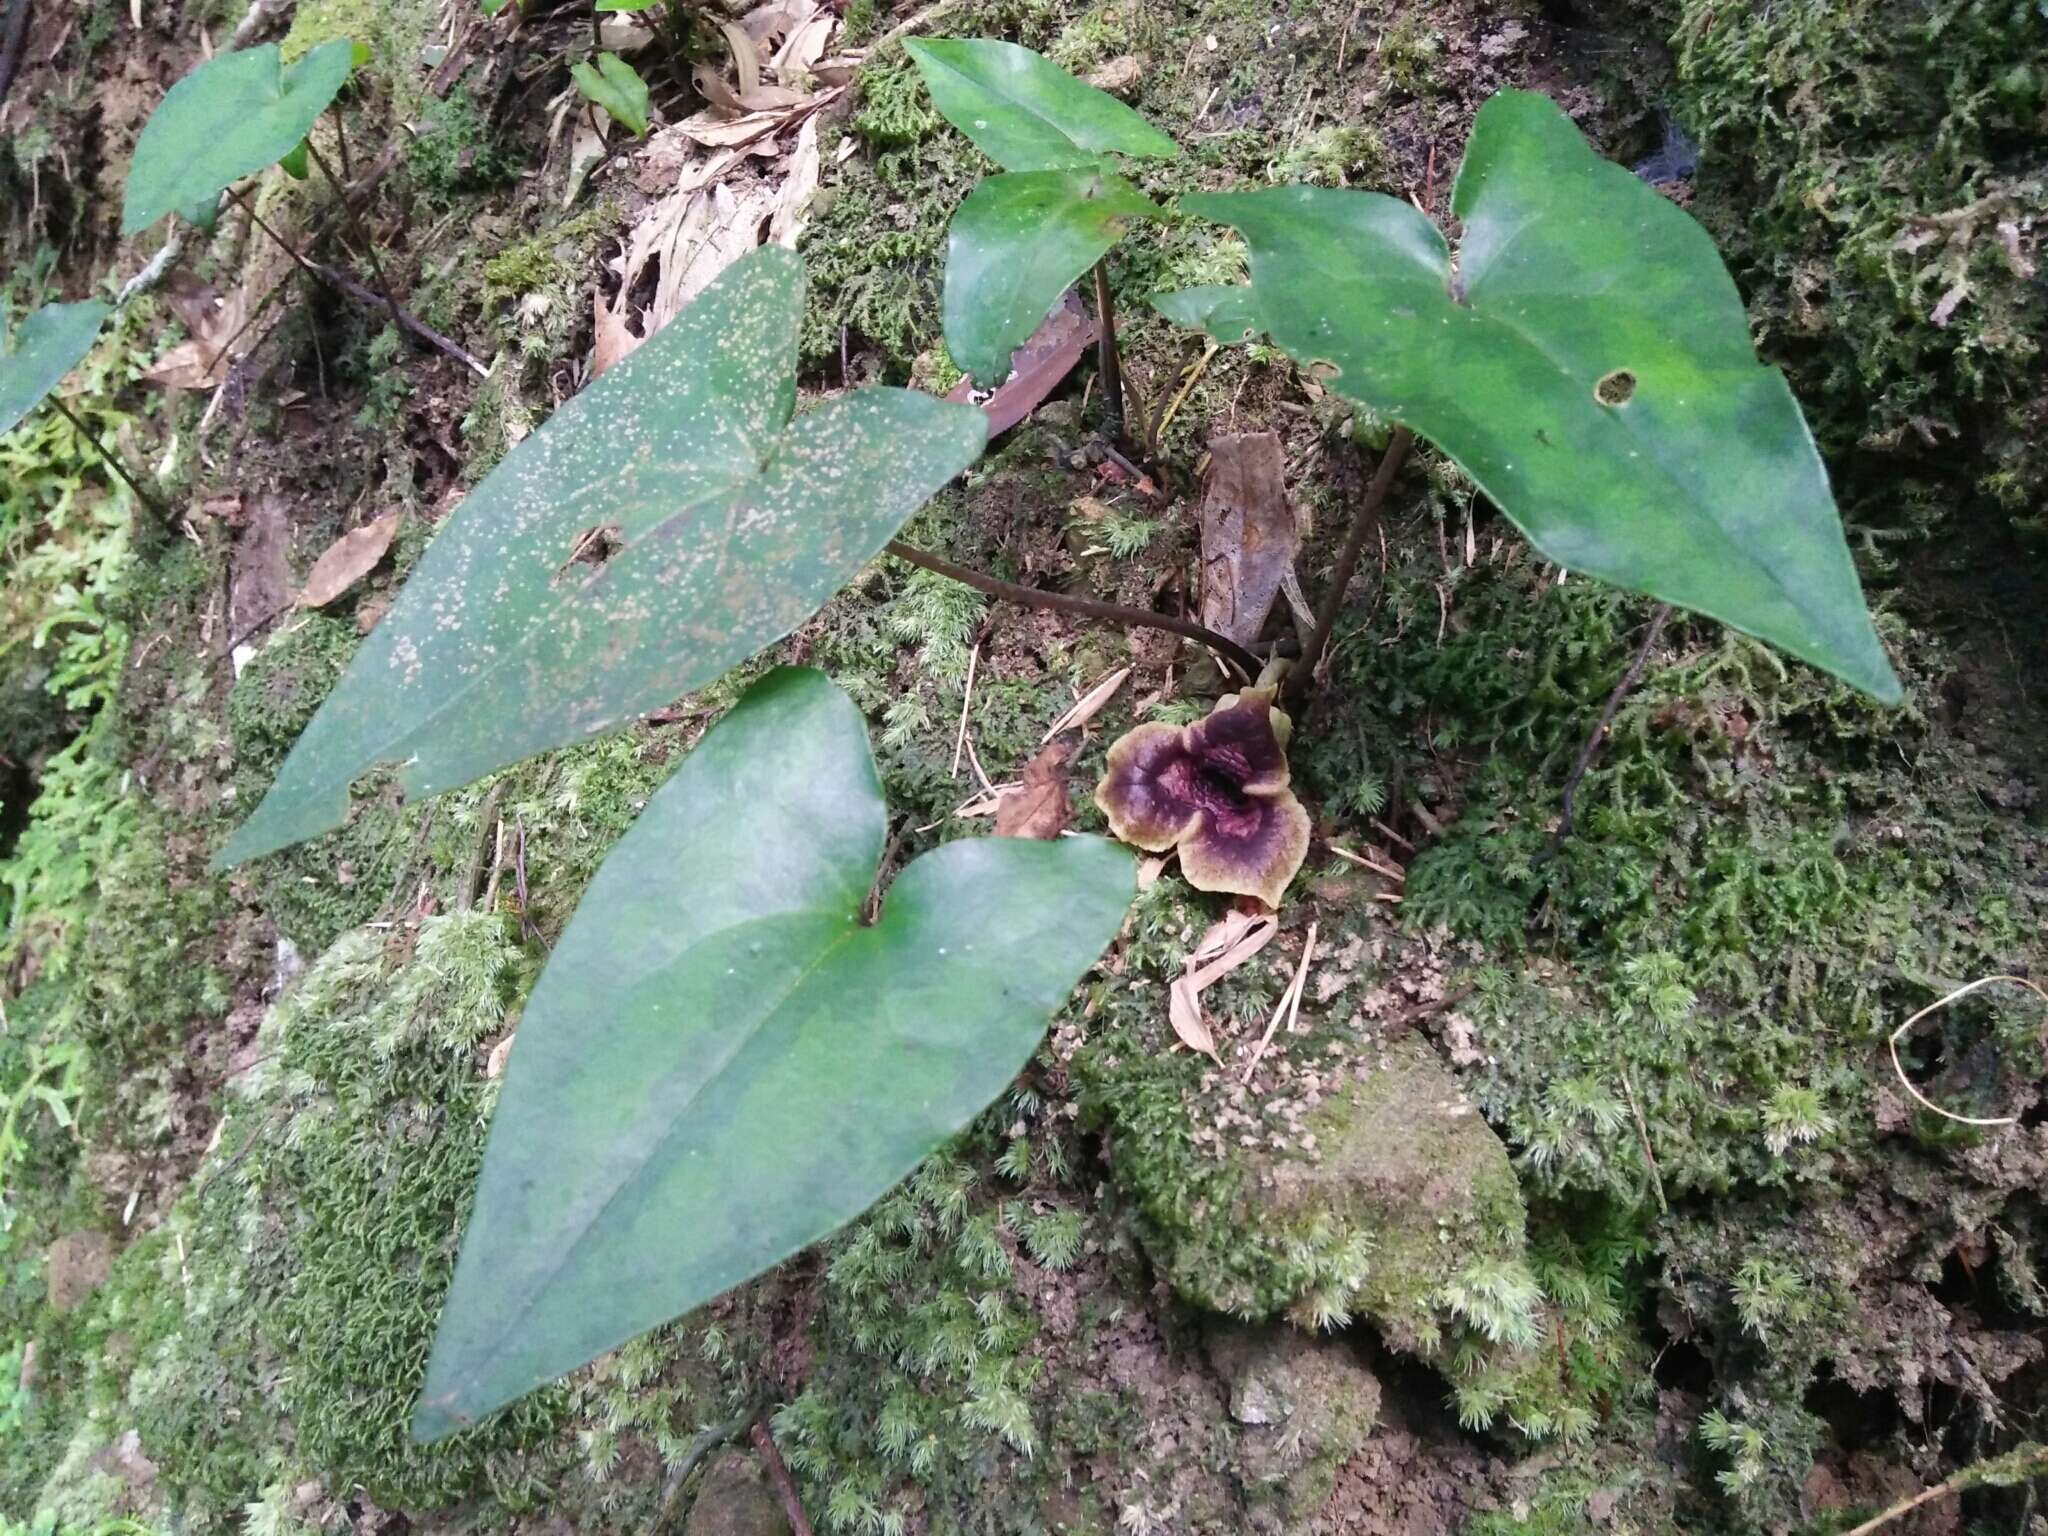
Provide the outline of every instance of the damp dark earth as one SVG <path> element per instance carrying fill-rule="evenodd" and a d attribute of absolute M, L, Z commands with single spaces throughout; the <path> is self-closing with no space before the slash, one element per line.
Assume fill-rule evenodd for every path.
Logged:
<path fill-rule="evenodd" d="M 1182 1536 L 2048 1536 L 2048 521 L 2048 10 L 2030 0 L 1340 0 L 255 0 L 0 0 L 0 1536 Z"/>

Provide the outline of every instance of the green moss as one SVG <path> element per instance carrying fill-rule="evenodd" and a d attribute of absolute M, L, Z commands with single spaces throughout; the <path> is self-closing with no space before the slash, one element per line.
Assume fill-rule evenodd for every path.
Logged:
<path fill-rule="evenodd" d="M 142 1355 L 128 1388 L 135 1421 L 167 1480 L 194 1519 L 218 1518 L 271 1482 L 311 1473 L 386 1502 L 429 1507 L 487 1490 L 508 1507 L 535 1503 L 563 1458 L 552 1433 L 566 1406 L 561 1388 L 525 1400 L 487 1426 L 426 1449 L 408 1439 L 412 1398 L 453 1262 L 460 1219 L 479 1165 L 491 1086 L 479 1057 L 502 1030 L 531 964 L 498 917 L 472 914 L 427 920 L 411 933 L 356 931 L 337 943 L 272 1014 L 257 1045 L 268 1057 L 239 1079 L 213 1180 L 173 1219 L 178 1255 L 159 1245 L 166 1286 L 185 1297 L 182 1325 Z M 289 1442 L 260 1426 L 290 1422 Z M 224 1410 L 239 1432 L 220 1433 Z"/>
<path fill-rule="evenodd" d="M 254 881 L 271 920 L 307 954 L 317 954 L 345 930 L 368 920 L 390 899 L 411 853 L 413 819 L 389 792 L 358 796 L 349 824 L 337 833 L 295 846 L 252 866 L 244 878 Z M 295 619 L 248 663 L 229 695 L 226 714 L 235 764 L 236 806 L 252 810 L 274 778 L 290 748 L 341 675 L 361 638 L 353 619 L 314 612 Z"/>
<path fill-rule="evenodd" d="M 1902 465 L 1928 483 L 1913 498 L 1929 517 L 1954 501 L 1931 486 L 1955 478 L 2013 513 L 2028 513 L 2048 472 L 2038 425 L 2048 378 L 2038 339 L 2048 330 L 2048 300 L 2037 277 L 2048 174 L 2040 145 L 2048 101 L 2047 24 L 2033 6 L 1956 0 L 1927 5 L 1878 0 L 1828 6 L 1744 8 L 1738 15 L 1704 0 L 1684 0 L 1672 8 L 1679 108 L 1704 147 L 1696 206 L 1744 281 L 1768 351 L 1794 364 L 1801 398 L 1819 407 L 1833 447 L 1875 450 L 1873 491 L 1896 504 Z"/>

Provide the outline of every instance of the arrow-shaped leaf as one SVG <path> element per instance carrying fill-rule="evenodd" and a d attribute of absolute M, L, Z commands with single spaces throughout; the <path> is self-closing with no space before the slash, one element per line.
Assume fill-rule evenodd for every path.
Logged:
<path fill-rule="evenodd" d="M 1036 1048 L 1048 1018 L 1117 932 L 1135 883 L 1131 857 L 1101 838 L 956 840 L 915 860 L 891 885 L 878 923 L 860 921 L 884 844 L 886 813 L 861 717 L 822 673 L 784 668 L 759 683 L 686 759 L 601 867 L 525 1008 L 413 1430 L 434 1439 L 747 1279 L 854 1218 L 999 1094 Z"/>
<path fill-rule="evenodd" d="M 1160 302 L 1171 318 L 1204 323 L 1220 341 L 1262 330 L 1299 362 L 1333 366 L 1330 388 L 1420 432 L 1453 458 L 1546 556 L 1568 567 L 1700 612 L 1778 645 L 1890 703 L 1902 693 L 1869 618 L 1820 458 L 1783 375 L 1757 361 L 1739 296 L 1705 231 L 1667 199 L 1590 148 L 1565 115 L 1542 95 L 1504 91 L 1479 113 L 1452 201 L 1465 230 L 1454 279 L 1448 248 L 1433 224 L 1409 204 L 1376 194 L 1297 187 L 1186 197 L 1185 209 L 1238 227 L 1251 249 L 1250 290 L 1197 290 Z"/>
<path fill-rule="evenodd" d="M 940 113 L 1004 170 L 1027 171 L 1098 164 L 1106 151 L 1138 158 L 1172 158 L 1180 152 L 1175 142 L 1118 99 L 1069 75 L 1034 50 L 990 39 L 908 39 L 903 44 L 917 65 Z"/>
<path fill-rule="evenodd" d="M 1001 174 L 982 180 L 957 209 L 950 226 L 944 288 L 944 326 L 948 349 L 957 365 L 987 387 L 998 385 L 1009 373 L 1012 353 L 1028 340 L 1066 289 L 1119 239 L 1131 218 L 1161 218 L 1164 212 L 1123 177 L 1092 167 Z"/>
<path fill-rule="evenodd" d="M 293 152 L 349 77 L 355 44 L 338 38 L 313 49 L 289 66 L 282 64 L 279 45 L 273 43 L 217 55 L 175 83 L 145 125 L 135 149 L 125 191 L 122 232 L 125 236 L 149 227 L 166 214 L 208 206 L 232 183 L 282 160 Z"/>
<path fill-rule="evenodd" d="M 267 797 L 218 857 L 223 866 L 276 849 L 342 824 L 351 783 L 374 766 L 391 766 L 408 795 L 435 794 L 542 750 L 608 732 L 706 682 L 796 628 L 867 563 L 923 501 L 978 457 L 987 431 L 981 411 L 907 390 L 865 389 L 835 398 L 791 422 L 803 267 L 793 252 L 771 245 L 735 261 L 694 303 L 517 446 L 454 514 L 292 751 Z"/>
<path fill-rule="evenodd" d="M 0 437 L 10 431 L 35 408 L 89 352 L 112 308 L 100 300 L 43 305 L 21 323 L 10 348 L 0 354 Z"/>

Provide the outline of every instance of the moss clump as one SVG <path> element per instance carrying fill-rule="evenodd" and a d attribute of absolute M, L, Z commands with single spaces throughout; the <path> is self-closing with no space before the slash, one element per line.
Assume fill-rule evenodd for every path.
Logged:
<path fill-rule="evenodd" d="M 430 1507 L 487 1491 L 511 1508 L 535 1504 L 561 1466 L 562 1388 L 533 1395 L 483 1427 L 429 1448 L 409 1442 L 410 1413 L 481 1154 L 493 1084 L 480 1071 L 482 1053 L 505 1026 L 530 964 L 500 918 L 476 913 L 428 919 L 411 932 L 356 931 L 342 938 L 273 1012 L 256 1044 L 268 1057 L 239 1079 L 211 1179 L 174 1220 L 183 1260 L 160 1244 L 166 1292 L 185 1298 L 182 1325 L 140 1358 L 128 1390 L 136 1427 L 180 1501 L 196 1519 L 224 1515 L 270 1484 L 316 1475 L 337 1492 L 359 1485 L 381 1502 Z M 260 1426 L 290 1422 L 289 1441 Z"/>
<path fill-rule="evenodd" d="M 356 797 L 350 822 L 336 833 L 290 848 L 252 866 L 243 877 L 254 882 L 268 916 L 305 954 L 317 954 L 344 931 L 370 919 L 391 896 L 413 847 L 413 817 L 388 788 Z M 312 612 L 296 622 L 249 661 L 229 696 L 226 714 L 235 762 L 235 805 L 252 812 L 301 733 L 341 675 L 361 638 L 354 621 Z"/>
<path fill-rule="evenodd" d="M 1893 461 L 1879 471 L 1889 501 L 1899 462 L 1915 463 L 1932 480 L 1958 474 L 2013 514 L 2035 508 L 2048 468 L 2040 425 L 2048 405 L 2048 373 L 2039 340 L 2048 330 L 2048 292 L 2037 277 L 2048 220 L 2048 25 L 2035 6 L 1974 0 L 1864 0 L 1825 6 L 1727 8 L 1706 0 L 1680 0 L 1674 14 L 1678 107 L 1703 146 L 1696 206 L 1747 288 L 1767 351 L 1794 364 L 1802 398 L 1818 406 L 1837 447 L 1861 444 Z M 1927 493 L 1918 498 L 1930 511 L 1954 500 Z"/>

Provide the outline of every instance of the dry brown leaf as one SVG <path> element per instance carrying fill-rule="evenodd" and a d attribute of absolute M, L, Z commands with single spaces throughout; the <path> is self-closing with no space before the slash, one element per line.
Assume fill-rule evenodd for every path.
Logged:
<path fill-rule="evenodd" d="M 1190 1048 L 1218 1059 L 1213 1038 L 1199 1002 L 1202 991 L 1258 953 L 1279 931 L 1276 917 L 1255 915 L 1234 908 L 1207 932 L 1184 960 L 1184 972 L 1169 987 L 1169 1021 L 1177 1037 Z"/>
<path fill-rule="evenodd" d="M 252 309 L 252 295 L 268 292 L 251 286 L 223 296 L 188 272 L 179 271 L 168 281 L 166 297 L 188 333 L 188 339 L 173 347 L 142 376 L 147 381 L 172 390 L 199 390 L 215 388 L 224 381 L 235 358 L 245 353 L 254 342 L 254 330 L 243 330 Z"/>
<path fill-rule="evenodd" d="M 776 40 L 785 38 L 816 15 L 819 8 L 815 0 L 769 0 L 743 16 L 739 24 L 751 41 L 761 48 L 771 47 Z"/>
<path fill-rule="evenodd" d="M 1045 743 L 1065 731 L 1082 729 L 1095 717 L 1130 675 L 1133 668 L 1127 665 L 1106 677 L 1089 690 L 1051 725 L 1041 740 Z"/>
<path fill-rule="evenodd" d="M 1202 623 L 1243 644 L 1256 643 L 1299 546 L 1299 530 L 1286 494 L 1284 453 L 1277 433 L 1222 435 L 1212 438 L 1201 513 L 1202 565 Z"/>
<path fill-rule="evenodd" d="M 305 608 L 323 607 L 337 599 L 378 564 L 390 548 L 401 518 L 401 509 L 393 508 L 370 522 L 343 534 L 316 560 L 299 595 L 298 605 Z"/>
<path fill-rule="evenodd" d="M 999 836 L 1050 840 L 1058 837 L 1070 822 L 1072 813 L 1064 770 L 1072 752 L 1064 743 L 1043 747 L 1023 768 L 1019 787 L 1003 793 L 996 807 L 995 834 Z"/>
<path fill-rule="evenodd" d="M 1071 289 L 1014 356 L 1014 372 L 981 406 L 989 420 L 989 436 L 995 437 L 1028 416 L 1076 365 L 1096 336 L 1096 320 L 1085 311 Z M 946 397 L 956 401 L 971 401 L 976 381 L 965 377 Z"/>
<path fill-rule="evenodd" d="M 839 19 L 830 12 L 818 12 L 791 31 L 770 62 L 770 67 L 780 82 L 789 86 L 812 75 L 813 68 L 824 55 Z"/>

